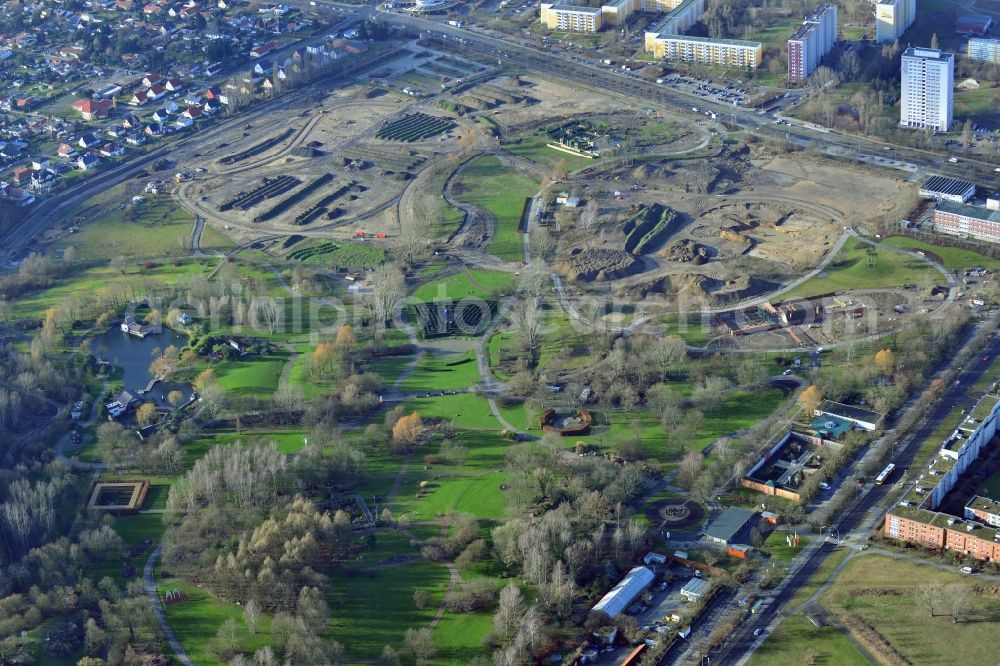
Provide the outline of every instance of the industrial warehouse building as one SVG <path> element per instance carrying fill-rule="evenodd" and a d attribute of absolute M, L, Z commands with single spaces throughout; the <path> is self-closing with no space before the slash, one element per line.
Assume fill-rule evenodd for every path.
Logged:
<path fill-rule="evenodd" d="M 610 591 L 592 608 L 592 612 L 602 612 L 613 618 L 620 614 L 635 602 L 638 597 L 650 586 L 655 579 L 655 574 L 645 566 L 636 566 Z"/>
<path fill-rule="evenodd" d="M 948 201 L 961 204 L 965 203 L 975 196 L 977 186 L 972 182 L 940 176 L 931 176 L 921 184 L 918 193 L 921 198 Z"/>

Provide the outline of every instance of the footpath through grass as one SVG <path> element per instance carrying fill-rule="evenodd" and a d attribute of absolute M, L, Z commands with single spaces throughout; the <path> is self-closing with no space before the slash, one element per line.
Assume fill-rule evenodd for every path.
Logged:
<path fill-rule="evenodd" d="M 1000 269 L 1000 259 L 994 259 L 974 251 L 961 248 L 950 247 L 934 245 L 908 236 L 894 236 L 883 240 L 882 243 L 887 245 L 923 251 L 930 255 L 934 255 L 947 270 L 959 270 L 969 268 L 973 266 L 979 266 L 990 269 Z"/>
<path fill-rule="evenodd" d="M 457 199 L 481 207 L 493 215 L 495 219 L 495 236 L 486 248 L 487 252 L 509 261 L 523 261 L 523 238 L 517 231 L 525 200 L 537 193 L 539 185 L 536 181 L 501 163 L 499 157 L 487 156 L 474 160 L 462 171 L 460 182 L 463 190 Z"/>
<path fill-rule="evenodd" d="M 853 289 L 869 289 L 901 286 L 905 284 L 927 286 L 944 278 L 938 271 L 921 259 L 882 248 L 876 248 L 874 265 L 870 265 L 865 242 L 857 240 L 848 241 L 823 272 L 781 296 L 785 299 L 809 296 L 829 292 Z"/>

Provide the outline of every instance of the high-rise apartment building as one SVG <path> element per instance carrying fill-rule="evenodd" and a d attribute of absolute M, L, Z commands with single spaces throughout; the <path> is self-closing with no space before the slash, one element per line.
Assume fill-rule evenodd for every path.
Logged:
<path fill-rule="evenodd" d="M 788 81 L 798 81 L 807 78 L 815 69 L 824 55 L 832 48 L 836 40 L 837 28 L 837 7 L 831 3 L 818 8 L 816 12 L 806 17 L 800 27 L 788 41 L 787 47 L 788 57 Z"/>
<path fill-rule="evenodd" d="M 967 55 L 970 59 L 998 63 L 1000 63 L 1000 39 L 976 38 L 971 38 L 968 43 L 967 51 Z"/>
<path fill-rule="evenodd" d="M 926 128 L 943 131 L 949 128 L 953 119 L 953 101 L 954 55 L 937 49 L 910 47 L 901 55 L 901 108 L 900 125 L 905 127 Z"/>
<path fill-rule="evenodd" d="M 876 36 L 876 43 L 890 42 L 899 39 L 902 35 L 913 23 L 916 13 L 916 0 L 875 0 Z"/>

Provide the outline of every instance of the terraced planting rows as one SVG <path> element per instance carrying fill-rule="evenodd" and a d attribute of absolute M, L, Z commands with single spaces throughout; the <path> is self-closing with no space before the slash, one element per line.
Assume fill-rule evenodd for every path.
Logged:
<path fill-rule="evenodd" d="M 398 150 L 384 150 L 373 147 L 366 147 L 356 152 L 345 155 L 345 159 L 372 162 L 383 168 L 395 171 L 411 171 L 424 161 L 424 157 L 412 150 L 410 155 L 400 155 Z"/>
<path fill-rule="evenodd" d="M 328 206 L 351 190 L 355 183 L 352 181 L 330 194 L 320 200 L 308 209 L 299 214 L 293 222 L 293 224 L 300 225 L 308 224 L 323 214 L 327 214 L 327 219 L 332 219 Z"/>
<path fill-rule="evenodd" d="M 219 207 L 220 212 L 228 211 L 235 207 L 243 212 L 263 201 L 283 194 L 301 183 L 300 179 L 290 176 L 282 176 L 275 179 L 265 178 L 263 184 L 248 192 L 241 192 L 235 197 L 222 203 Z"/>
<path fill-rule="evenodd" d="M 254 218 L 253 222 L 260 222 L 270 220 L 279 215 L 304 199 L 321 187 L 333 180 L 333 174 L 327 173 L 315 179 L 303 188 L 278 202 L 270 209 L 262 213 Z"/>
<path fill-rule="evenodd" d="M 419 112 L 388 124 L 381 128 L 377 134 L 377 138 L 393 141 L 412 142 L 429 138 L 447 131 L 453 128 L 455 124 L 447 120 L 428 115 L 421 112 Z"/>
<path fill-rule="evenodd" d="M 352 245 L 342 244 L 329 240 L 324 240 L 313 244 L 304 245 L 286 255 L 286 259 L 308 263 L 320 263 L 333 267 L 354 268 L 373 267 L 383 262 L 386 252 L 381 248 L 364 245 Z"/>
<path fill-rule="evenodd" d="M 247 149 L 239 153 L 225 157 L 219 161 L 223 164 L 230 165 L 254 156 L 263 152 L 277 145 L 289 137 L 295 130 L 291 127 L 286 129 L 283 133 L 254 145 Z"/>

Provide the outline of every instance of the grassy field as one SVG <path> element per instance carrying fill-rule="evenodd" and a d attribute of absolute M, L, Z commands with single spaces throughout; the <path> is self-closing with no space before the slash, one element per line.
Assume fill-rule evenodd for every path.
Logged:
<path fill-rule="evenodd" d="M 502 164 L 497 156 L 480 157 L 468 165 L 461 173 L 461 180 L 464 190 L 458 199 L 479 206 L 491 213 L 496 219 L 495 236 L 485 250 L 499 257 L 511 261 L 523 261 L 523 238 L 517 231 L 525 199 L 534 195 L 538 189 L 538 182 Z"/>
<path fill-rule="evenodd" d="M 977 494 L 980 495 L 992 498 L 1000 498 L 1000 470 L 984 481 L 977 491 Z"/>
<path fill-rule="evenodd" d="M 797 613 L 787 617 L 756 651 L 748 662 L 748 666 L 770 666 L 778 664 L 785 666 L 816 664 L 829 664 L 833 666 L 865 666 L 870 663 L 854 646 L 846 636 L 836 627 L 817 628 L 804 614 Z"/>
<path fill-rule="evenodd" d="M 167 578 L 158 581 L 157 589 L 161 599 L 167 591 L 177 589 L 187 593 L 187 599 L 179 603 L 164 606 L 168 622 L 197 666 L 220 666 L 225 663 L 218 658 L 211 648 L 212 640 L 221 625 L 230 618 L 236 621 L 242 640 L 242 649 L 251 653 L 258 648 L 270 643 L 270 616 L 262 613 L 257 635 L 251 635 L 244 621 L 241 608 L 214 596 L 206 590 L 177 579 Z"/>
<path fill-rule="evenodd" d="M 809 543 L 809 539 L 800 535 L 799 546 L 793 550 L 786 541 L 787 533 L 784 529 L 780 529 L 769 534 L 762 547 L 762 551 L 770 555 L 771 561 L 785 564 L 790 563 L 795 556 Z"/>
<path fill-rule="evenodd" d="M 230 393 L 237 395 L 248 395 L 269 396 L 277 389 L 280 377 L 290 353 L 285 350 L 279 350 L 268 354 L 260 355 L 252 354 L 232 360 L 222 361 L 211 366 L 218 378 L 220 386 Z"/>
<path fill-rule="evenodd" d="M 516 279 L 513 275 L 500 271 L 481 269 L 466 270 L 420 285 L 412 294 L 413 298 L 425 302 L 431 302 L 435 300 L 445 300 L 460 301 L 466 299 L 489 299 L 498 295 L 511 292 L 516 283 Z"/>
<path fill-rule="evenodd" d="M 184 255 L 188 254 L 195 217 L 167 197 L 162 197 L 129 209 L 115 209 L 83 224 L 78 232 L 67 236 L 56 243 L 56 248 L 64 249 L 71 246 L 76 248 L 78 258 L 105 261 L 120 256 L 137 259 Z M 215 231 L 202 235 L 202 247 L 207 251 L 219 251 L 231 249 L 233 244 Z"/>
<path fill-rule="evenodd" d="M 475 353 L 471 350 L 465 353 L 426 353 L 416 365 L 412 373 L 402 382 L 401 389 L 405 392 L 415 392 L 463 389 L 471 387 L 478 383 L 479 377 Z"/>
<path fill-rule="evenodd" d="M 471 514 L 481 518 L 500 518 L 505 515 L 506 497 L 499 487 L 506 479 L 505 471 L 472 476 L 462 475 L 460 467 L 454 474 L 448 475 L 450 470 L 444 466 L 438 466 L 431 477 L 426 479 L 419 475 L 408 475 L 393 508 L 394 512 L 405 511 L 413 520 L 432 520 L 451 511 Z M 428 484 L 418 493 L 419 484 L 425 480 Z"/>
<path fill-rule="evenodd" d="M 902 247 L 924 251 L 929 255 L 935 256 L 945 268 L 951 270 L 966 269 L 976 265 L 995 270 L 1000 268 L 1000 260 L 991 258 L 973 251 L 959 248 L 940 246 L 928 243 L 906 236 L 895 236 L 882 240 L 882 243 L 896 247 Z"/>
<path fill-rule="evenodd" d="M 513 154 L 530 160 L 548 168 L 553 168 L 558 162 L 563 162 L 565 169 L 569 172 L 596 164 L 600 160 L 582 157 L 549 148 L 546 144 L 553 141 L 543 130 L 534 133 L 525 135 L 513 141 L 504 145 L 504 149 Z"/>
<path fill-rule="evenodd" d="M 994 630 L 1000 620 L 1000 606 L 990 594 L 972 594 L 971 610 L 954 623 L 948 604 L 936 610 L 933 616 L 917 596 L 921 587 L 929 584 L 973 586 L 973 581 L 956 571 L 942 570 L 928 565 L 872 554 L 854 558 L 844 569 L 823 599 L 824 605 L 835 614 L 853 613 L 875 628 L 909 663 L 932 664 L 993 663 L 996 659 Z"/>
<path fill-rule="evenodd" d="M 996 112 L 997 108 L 996 103 L 997 93 L 996 89 L 984 85 L 978 89 L 956 89 L 953 98 L 955 120 L 959 130 L 966 119 L 973 123 L 995 127 L 997 122 Z"/>
<path fill-rule="evenodd" d="M 184 259 L 178 267 L 169 262 L 159 263 L 148 269 L 135 265 L 126 266 L 124 274 L 108 266 L 73 267 L 66 276 L 48 289 L 30 294 L 14 301 L 10 305 L 10 315 L 12 319 L 34 318 L 42 319 L 46 310 L 70 296 L 77 296 L 81 293 L 102 293 L 116 283 L 130 283 L 147 278 L 153 279 L 161 286 L 170 286 L 185 282 L 193 275 L 206 273 L 217 264 L 217 259 Z"/>
<path fill-rule="evenodd" d="M 781 295 L 783 299 L 808 296 L 833 291 L 863 288 L 877 288 L 899 286 L 905 284 L 929 285 L 944 277 L 929 265 L 919 259 L 884 249 L 878 249 L 874 267 L 868 265 L 866 250 L 858 247 L 863 241 L 849 240 L 823 273 L 811 279 L 794 289 Z"/>
<path fill-rule="evenodd" d="M 443 596 L 448 578 L 447 569 L 441 563 L 417 562 L 407 565 L 371 571 L 363 576 L 333 576 L 328 586 L 328 601 L 331 610 L 332 636 L 346 646 L 351 660 L 372 659 L 378 657 L 386 644 L 399 647 L 406 629 L 424 627 L 432 618 Z M 426 609 L 418 611 L 413 602 L 413 593 L 418 589 L 426 590 L 430 595 L 430 603 Z"/>

